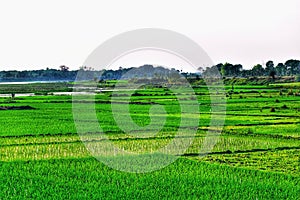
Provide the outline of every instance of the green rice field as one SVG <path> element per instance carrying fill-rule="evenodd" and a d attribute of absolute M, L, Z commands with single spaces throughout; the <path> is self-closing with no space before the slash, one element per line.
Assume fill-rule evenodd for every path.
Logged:
<path fill-rule="evenodd" d="M 192 98 L 183 91 L 176 94 L 165 88 L 148 87 L 139 89 L 132 95 L 127 91 L 112 92 L 106 91 L 96 94 L 94 108 L 100 127 L 113 144 L 125 150 L 141 154 L 154 152 L 170 143 L 180 131 L 181 137 L 192 138 L 192 142 L 181 157 L 174 152 L 169 152 L 173 156 L 179 156 L 176 161 L 161 169 L 147 173 L 133 173 L 118 171 L 98 161 L 86 147 L 76 128 L 72 107 L 80 102 L 73 102 L 72 95 L 53 95 L 46 93 L 53 91 L 69 91 L 68 86 L 64 85 L 55 90 L 47 84 L 48 89 L 41 89 L 35 86 L 21 86 L 27 92 L 36 92 L 33 96 L 0 97 L 0 199 L 7 199 L 273 199 L 300 199 L 300 85 L 294 83 L 261 86 L 237 85 L 232 92 L 232 86 L 226 86 L 220 105 L 223 110 L 216 112 L 213 108 L 212 99 L 222 96 L 219 92 L 209 92 L 205 86 L 193 87 L 197 99 Z M 158 124 L 165 119 L 163 127 L 157 132 L 153 129 L 134 130 L 136 135 L 127 134 L 115 121 L 112 110 L 112 103 L 120 116 L 127 113 L 123 102 L 129 98 L 130 102 L 129 106 L 130 116 L 137 125 L 142 128 L 152 123 Z M 224 125 L 215 145 L 204 157 L 199 154 L 208 131 L 216 131 L 210 122 L 224 119 Z M 186 105 L 196 101 L 199 105 L 199 113 L 189 114 L 182 113 L 179 99 Z M 193 136 L 178 125 L 184 119 L 188 121 L 199 120 Z M 164 106 L 165 112 L 157 112 L 153 117 L 149 113 L 154 104 Z M 9 86 L 1 85 L 0 93 L 9 93 Z M 98 130 L 88 127 L 87 135 L 95 134 Z M 101 146 L 102 140 L 91 141 Z M 38 93 L 39 89 L 45 94 Z"/>

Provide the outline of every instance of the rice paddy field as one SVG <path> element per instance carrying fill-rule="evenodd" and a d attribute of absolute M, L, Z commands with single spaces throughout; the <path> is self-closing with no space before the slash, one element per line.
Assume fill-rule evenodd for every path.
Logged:
<path fill-rule="evenodd" d="M 254 86 L 249 85 L 237 86 L 226 86 L 222 104 L 224 112 L 215 112 L 211 103 L 212 98 L 220 96 L 220 92 L 209 92 L 205 86 L 194 86 L 196 99 L 190 97 L 183 92 L 175 94 L 166 88 L 145 87 L 138 90 L 132 95 L 127 91 L 113 92 L 109 90 L 97 93 L 94 98 L 94 109 L 101 128 L 113 144 L 125 150 L 140 154 L 154 152 L 170 143 L 180 131 L 181 136 L 187 138 L 192 137 L 192 141 L 181 157 L 174 152 L 169 153 L 179 158 L 164 168 L 147 173 L 131 173 L 116 170 L 97 160 L 87 148 L 76 128 L 73 112 L 74 100 L 71 95 L 41 95 L 37 91 L 47 94 L 47 89 L 35 89 L 36 95 L 30 96 L 0 97 L 0 199 L 7 199 L 300 199 L 300 84 L 285 84 Z M 126 134 L 116 122 L 112 113 L 112 104 L 121 116 L 125 112 L 124 101 L 130 98 L 129 111 L 133 122 L 142 127 L 165 120 L 163 127 L 157 132 L 151 129 L 135 130 L 135 135 Z M 213 118 L 224 119 L 224 125 L 214 147 L 203 156 L 199 154 L 202 145 L 209 131 L 213 129 L 210 124 Z M 188 120 L 198 119 L 199 122 L 193 136 L 178 127 L 183 118 Z M 178 97 L 188 106 L 191 101 L 199 103 L 199 113 L 190 115 L 182 113 Z M 157 113 L 153 122 L 149 113 L 154 104 L 164 106 L 165 112 Z M 1 85 L 1 93 L 9 93 L 9 86 Z M 97 130 L 87 128 L 87 135 L 97 134 Z M 103 140 L 90 141 L 101 147 Z M 23 87 L 28 92 L 32 92 L 29 85 Z M 70 91 L 61 86 L 60 91 Z"/>

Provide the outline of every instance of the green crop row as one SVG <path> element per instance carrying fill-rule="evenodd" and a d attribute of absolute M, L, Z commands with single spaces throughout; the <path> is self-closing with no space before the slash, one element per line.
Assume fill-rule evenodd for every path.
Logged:
<path fill-rule="evenodd" d="M 21 162 L 0 163 L 1 168 L 0 175 L 1 179 L 0 190 L 0 198 L 7 198 L 14 197 L 22 199 L 129 199 L 235 199 L 298 199 L 300 190 L 298 178 L 288 175 L 269 172 L 268 173 L 240 168 L 234 168 L 212 164 L 200 163 L 196 161 L 190 161 L 185 159 L 181 159 L 161 170 L 150 173 L 142 174 L 125 173 L 113 170 L 92 158 L 84 159 L 71 159 Z"/>
<path fill-rule="evenodd" d="M 0 199 L 14 198 L 19 199 L 131 199 L 299 199 L 300 188 L 299 176 L 299 149 L 300 99 L 294 92 L 300 88 L 293 85 L 293 95 L 288 95 L 290 88 L 278 86 L 260 86 L 240 85 L 238 86 L 226 86 L 224 94 L 219 86 L 212 87 L 210 93 L 205 86 L 194 86 L 196 98 L 183 89 L 173 92 L 165 88 L 153 88 L 148 86 L 137 91 L 104 91 L 92 97 L 79 96 L 74 100 L 70 95 L 41 95 L 10 98 L 0 98 Z M 117 153 L 107 147 L 108 142 L 122 150 L 140 154 L 149 153 L 167 153 L 173 155 L 184 153 L 182 157 L 162 170 L 139 174 L 121 172 L 110 168 L 95 159 L 87 147 L 94 147 L 94 153 L 104 153 L 108 160 Z M 216 137 L 220 127 L 210 127 L 210 123 L 221 122 L 225 119 L 222 135 Z M 73 116 L 79 115 L 80 129 L 85 130 L 78 135 Z M 36 85 L 18 87 L 29 91 L 35 88 L 41 92 Z M 212 149 L 204 148 L 205 142 L 216 142 Z M 107 137 L 103 135 L 92 117 L 96 118 Z M 113 157 L 126 164 L 126 157 Z M 140 167 L 149 162 L 145 155 Z M 50 89 L 57 86 L 49 84 L 42 87 Z M 1 86 L 8 92 L 11 85 Z M 138 126 L 130 126 L 130 120 Z M 195 102 L 199 109 L 199 113 L 195 108 Z M 124 120 L 118 123 L 117 118 Z M 220 102 L 213 102 L 216 98 Z M 183 127 L 179 128 L 182 121 Z"/>

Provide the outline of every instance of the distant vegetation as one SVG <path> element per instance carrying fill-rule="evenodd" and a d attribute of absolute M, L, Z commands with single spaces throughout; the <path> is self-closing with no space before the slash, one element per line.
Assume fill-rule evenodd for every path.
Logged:
<path fill-rule="evenodd" d="M 300 75 L 300 61 L 291 59 L 283 63 L 278 63 L 276 67 L 273 61 L 268 61 L 265 65 L 265 67 L 260 64 L 258 64 L 252 67 L 252 69 L 247 70 L 242 68 L 244 67 L 240 64 L 235 64 L 235 65 L 228 63 L 222 64 L 222 63 L 209 67 L 204 70 L 202 67 L 198 68 L 199 70 L 203 70 L 203 75 L 210 75 L 211 71 L 216 70 L 220 71 L 222 76 L 227 77 L 248 77 L 255 76 L 253 77 L 262 76 L 269 76 L 275 79 L 275 76 L 293 76 Z"/>
<path fill-rule="evenodd" d="M 178 80 L 179 76 L 184 77 L 190 80 L 197 79 L 204 77 L 216 76 L 229 77 L 248 78 L 269 77 L 274 80 L 285 76 L 294 77 L 293 80 L 287 80 L 300 82 L 300 61 L 298 60 L 291 59 L 283 63 L 279 63 L 275 66 L 274 61 L 269 61 L 264 65 L 258 64 L 252 67 L 252 69 L 243 69 L 243 65 L 239 64 L 222 63 L 206 68 L 202 67 L 198 67 L 198 73 L 191 73 L 183 72 L 174 68 L 168 69 L 160 66 L 155 68 L 151 65 L 144 65 L 137 68 L 132 67 L 130 68 L 120 68 L 116 70 L 104 70 L 98 71 L 90 67 L 83 66 L 76 70 L 70 71 L 68 66 L 60 66 L 59 69 L 47 69 L 23 71 L 9 70 L 11 71 L 0 71 L 0 81 L 3 82 L 28 81 L 74 81 L 78 73 L 80 72 L 81 78 L 85 80 L 94 80 L 98 81 L 128 79 L 129 80 L 141 79 L 142 78 L 147 79 L 151 78 L 156 82 L 161 80 L 165 82 L 166 76 L 170 79 Z"/>

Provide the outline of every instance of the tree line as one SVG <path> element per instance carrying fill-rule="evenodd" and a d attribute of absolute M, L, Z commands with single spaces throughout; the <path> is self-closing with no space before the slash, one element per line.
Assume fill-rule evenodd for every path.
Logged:
<path fill-rule="evenodd" d="M 274 78 L 275 78 L 276 74 L 278 76 L 291 76 L 300 75 L 300 61 L 298 60 L 297 60 L 292 59 L 288 60 L 284 63 L 279 63 L 275 66 L 274 62 L 272 61 L 268 61 L 265 65 L 265 66 L 258 64 L 252 67 L 253 68 L 248 70 L 242 68 L 244 67 L 240 64 L 221 63 L 205 69 L 201 67 L 198 68 L 199 72 L 200 70 L 204 76 L 209 76 L 216 72 L 216 71 L 220 72 L 223 77 L 248 77 L 255 76 L 253 77 L 262 76 L 270 76 Z"/>
<path fill-rule="evenodd" d="M 63 65 L 58 68 L 60 69 L 49 69 L 49 68 L 38 70 L 31 70 L 19 71 L 15 70 L 5 71 L 0 71 L 0 81 L 4 82 L 15 81 L 74 81 L 80 71 L 81 78 L 85 80 L 110 80 L 142 78 L 161 78 L 172 75 L 181 74 L 186 78 L 190 78 L 204 76 L 210 76 L 221 75 L 224 77 L 250 77 L 269 76 L 275 79 L 275 76 L 300 76 L 300 60 L 289 59 L 284 63 L 279 63 L 275 66 L 274 61 L 269 61 L 264 65 L 258 64 L 252 67 L 252 69 L 244 69 L 241 64 L 222 63 L 206 68 L 198 67 L 198 73 L 184 73 L 178 70 L 173 69 L 167 69 L 163 67 L 154 67 L 151 65 L 144 65 L 137 68 L 132 67 L 130 68 L 120 68 L 116 70 L 111 69 L 98 71 L 90 67 L 83 66 L 76 70 L 69 70 L 69 67 Z"/>

